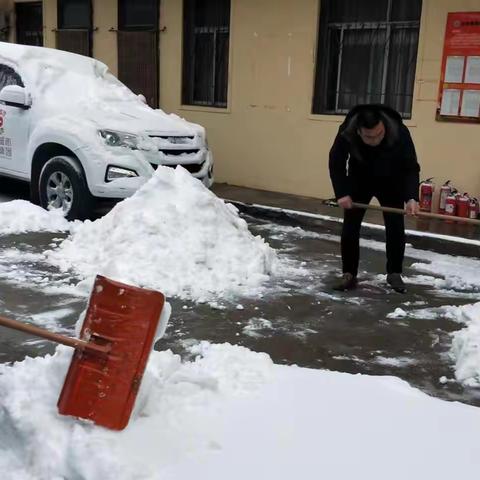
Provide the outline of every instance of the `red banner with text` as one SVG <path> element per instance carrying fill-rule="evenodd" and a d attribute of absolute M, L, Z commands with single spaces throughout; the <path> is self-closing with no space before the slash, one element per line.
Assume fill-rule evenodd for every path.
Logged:
<path fill-rule="evenodd" d="M 437 120 L 444 120 L 480 123 L 480 12 L 461 12 L 448 14 L 444 46 L 437 116 Z"/>

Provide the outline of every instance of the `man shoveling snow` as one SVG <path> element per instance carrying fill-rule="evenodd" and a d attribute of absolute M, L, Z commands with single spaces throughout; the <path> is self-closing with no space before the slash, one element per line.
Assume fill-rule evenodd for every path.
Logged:
<path fill-rule="evenodd" d="M 419 166 L 411 136 L 399 113 L 389 107 L 378 105 L 361 105 L 352 109 L 341 126 L 331 150 L 329 164 L 331 180 L 339 206 L 344 209 L 344 220 L 341 245 L 343 268 L 343 278 L 334 288 L 338 290 L 350 290 L 356 288 L 359 257 L 359 240 L 361 224 L 365 213 L 364 209 L 352 208 L 352 202 L 369 204 L 372 198 L 376 197 L 382 206 L 403 209 L 405 202 L 407 214 L 415 215 L 418 211 Z M 403 216 L 392 213 L 384 213 L 386 232 L 387 266 L 387 282 L 395 291 L 405 292 L 405 286 L 401 277 L 405 247 L 405 233 Z"/>

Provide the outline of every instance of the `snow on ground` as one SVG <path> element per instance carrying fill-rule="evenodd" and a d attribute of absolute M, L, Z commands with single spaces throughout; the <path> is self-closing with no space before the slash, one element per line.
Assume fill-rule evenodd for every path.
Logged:
<path fill-rule="evenodd" d="M 434 308 L 397 308 L 386 317 L 390 319 L 411 319 L 434 320 L 441 318 L 446 318 L 464 324 L 464 328 L 452 334 L 452 345 L 450 353 L 455 364 L 456 380 L 470 386 L 480 386 L 480 303 L 460 307 L 448 305 Z M 480 299 L 480 261 L 474 258 L 448 255 L 413 248 L 410 244 L 406 246 L 406 257 L 418 260 L 411 265 L 413 269 L 419 271 L 421 275 L 412 275 L 405 277 L 406 284 L 410 284 L 430 286 L 444 295 L 454 297 L 461 294 L 463 298 Z M 309 232 L 299 227 L 265 224 L 259 228 L 273 233 L 273 238 L 283 239 L 287 234 L 302 239 L 309 238 L 325 240 L 339 243 L 341 238 L 337 235 Z M 245 333 L 254 336 L 260 336 L 267 327 L 253 318 L 251 325 L 245 328 Z M 360 239 L 361 247 L 385 252 L 385 243 L 373 240 Z M 382 285 L 385 283 L 385 275 L 377 275 L 365 283 Z M 352 299 L 340 297 L 340 301 L 352 301 Z M 336 299 L 336 296 L 328 295 L 329 299 Z M 400 361 L 387 359 L 387 363 Z M 416 307 L 413 305 L 405 305 L 405 307 Z"/>
<path fill-rule="evenodd" d="M 200 301 L 209 300 L 214 303 L 219 297 L 237 294 L 254 294 L 261 291 L 261 285 L 271 274 L 279 271 L 282 267 L 273 250 L 259 237 L 253 237 L 249 232 L 246 224 L 233 207 L 218 199 L 185 171 L 160 168 L 155 176 L 133 197 L 120 203 L 105 217 L 95 222 L 77 222 L 69 224 L 56 212 L 48 212 L 27 202 L 17 201 L 0 204 L 0 215 L 5 219 L 0 226 L 0 233 L 18 233 L 26 231 L 73 231 L 72 235 L 48 253 L 48 260 L 66 271 L 52 276 L 40 275 L 30 269 L 32 263 L 45 261 L 45 255 L 25 252 L 15 249 L 3 250 L 0 255 L 0 272 L 3 278 L 13 282 L 34 284 L 53 293 L 88 293 L 94 274 L 101 273 L 125 282 L 162 290 L 169 296 L 176 295 Z M 463 291 L 477 301 L 480 284 L 480 261 L 472 258 L 449 256 L 407 247 L 406 256 L 419 260 L 411 266 L 424 274 L 406 277 L 407 283 L 431 286 L 445 294 L 451 291 L 451 297 Z M 480 364 L 476 346 L 480 344 L 480 332 L 474 316 L 464 315 L 462 307 L 446 306 L 440 308 L 398 309 L 390 314 L 388 318 L 423 319 L 449 318 L 465 323 L 466 327 L 455 335 L 452 351 L 459 381 L 471 384 L 480 382 Z M 263 227 L 277 235 L 288 235 L 338 242 L 339 236 L 310 232 L 298 227 L 267 225 Z M 268 327 L 253 320 L 244 333 L 253 336 L 263 335 Z M 382 251 L 386 248 L 382 242 L 362 240 L 361 247 Z M 339 301 L 354 303 L 358 300 L 324 294 Z M 81 281 L 78 289 L 71 284 L 76 275 Z M 378 276 L 372 283 L 385 282 L 384 276 Z M 14 265 L 20 259 L 25 265 Z M 296 332 L 303 336 L 309 332 Z"/>
<path fill-rule="evenodd" d="M 29 323 L 32 323 L 37 326 L 48 329 L 51 331 L 55 331 L 59 330 L 59 321 L 75 313 L 75 309 L 66 307 L 68 308 L 61 308 L 51 309 L 45 312 L 29 315 Z"/>
<path fill-rule="evenodd" d="M 0 204 L 0 234 L 15 234 L 35 231 L 36 232 L 42 231 L 49 232 L 68 231 L 70 223 L 63 217 L 61 210 L 53 211 L 48 211 L 27 201 L 21 200 L 14 200 Z"/>
<path fill-rule="evenodd" d="M 425 250 L 419 250 L 407 244 L 405 254 L 406 258 L 421 260 L 412 264 L 410 267 L 422 273 L 428 273 L 443 277 L 435 279 L 434 277 L 419 276 L 417 280 L 421 281 L 423 277 L 424 284 L 432 284 L 439 289 L 471 290 L 472 289 L 480 291 L 480 279 L 478 273 L 480 270 L 480 260 L 474 259 L 470 257 L 466 257 L 447 255 Z M 361 247 L 384 252 L 386 243 L 373 240 L 360 239 L 360 243 Z M 340 242 L 340 237 L 336 235 L 326 234 L 318 234 L 317 238 L 336 242 Z"/>
<path fill-rule="evenodd" d="M 414 365 L 416 361 L 410 358 L 406 357 L 396 357 L 394 358 L 392 357 L 376 356 L 373 361 L 376 363 L 387 366 L 402 367 Z"/>
<path fill-rule="evenodd" d="M 271 321 L 267 319 L 261 318 L 254 318 L 256 317 L 250 319 L 248 323 L 243 329 L 243 333 L 250 336 L 255 337 L 260 337 L 264 336 L 266 332 L 271 334 L 274 329 Z"/>
<path fill-rule="evenodd" d="M 450 353 L 455 365 L 456 380 L 467 385 L 476 387 L 480 386 L 480 303 L 460 307 L 449 305 L 433 308 L 397 308 L 386 317 L 390 319 L 411 319 L 434 320 L 441 318 L 446 318 L 464 324 L 464 328 L 452 334 L 452 345 Z M 406 257 L 420 261 L 412 263 L 411 268 L 423 273 L 419 275 L 411 275 L 405 278 L 406 283 L 410 284 L 431 286 L 444 295 L 454 297 L 461 293 L 462 297 L 480 300 L 480 260 L 469 257 L 454 256 L 416 249 L 411 246 L 407 245 L 406 250 Z M 281 239 L 285 235 L 293 235 L 299 238 L 316 238 L 339 243 L 341 238 L 337 235 L 316 233 L 306 231 L 299 227 L 265 224 L 260 229 L 268 230 Z M 385 243 L 373 240 L 360 239 L 361 247 L 385 252 Z M 266 327 L 257 321 L 252 321 L 245 333 L 258 337 Z M 377 275 L 366 283 L 375 284 L 385 284 L 385 275 Z M 345 299 L 341 296 L 340 301 L 350 301 L 353 299 Z M 336 299 L 336 296 L 328 295 L 329 299 Z M 405 305 L 405 307 L 416 307 L 413 305 Z"/>
<path fill-rule="evenodd" d="M 80 287 L 89 292 L 95 275 L 102 274 L 126 283 L 160 290 L 168 296 L 176 296 L 202 301 L 241 292 L 256 292 L 275 270 L 277 261 L 275 253 L 261 237 L 255 237 L 250 233 L 246 221 L 240 218 L 236 209 L 218 198 L 182 168 L 172 169 L 160 166 L 154 175 L 134 196 L 123 201 L 104 217 L 92 222 L 77 223 L 71 227 L 72 234 L 55 250 L 48 253 L 49 261 L 64 271 L 71 270 L 84 280 Z"/>
<path fill-rule="evenodd" d="M 45 271 L 45 268 L 35 269 L 36 264 L 45 267 L 46 260 L 44 253 L 27 252 L 19 248 L 0 249 L 0 278 L 10 284 L 20 287 L 28 287 L 40 290 L 46 294 L 57 294 L 61 293 L 72 296 L 85 296 L 81 291 L 72 284 L 73 280 L 68 273 Z M 48 264 L 47 267 L 51 269 Z"/>
<path fill-rule="evenodd" d="M 470 386 L 480 387 L 480 303 L 459 307 L 458 314 L 458 318 L 462 320 L 466 323 L 466 327 L 463 329 L 454 333 L 451 353 L 455 361 L 455 375 L 458 381 Z"/>
<path fill-rule="evenodd" d="M 472 475 L 480 466 L 480 447 L 477 440 L 480 423 L 480 409 L 430 398 L 395 378 L 362 376 L 274 365 L 268 356 L 238 346 L 201 344 L 190 347 L 198 359 L 186 363 L 169 351 L 152 353 L 132 420 L 125 432 L 117 433 L 57 415 L 56 404 L 71 354 L 66 347 L 58 347 L 54 356 L 29 358 L 12 366 L 0 365 L 0 469 L 5 480 L 118 479 L 132 480 L 204 478 L 300 478 L 359 479 L 449 478 Z M 135 196 L 119 204 L 109 215 L 95 222 L 68 224 L 54 212 L 45 212 L 24 204 L 0 204 L 0 213 L 12 229 L 0 233 L 71 230 L 71 236 L 48 253 L 49 261 L 84 280 L 81 286 L 86 292 L 94 275 L 98 273 L 199 301 L 236 293 L 256 292 L 267 278 L 280 268 L 275 254 L 261 238 L 252 236 L 234 208 L 219 200 L 183 170 L 161 169 Z M 440 307 L 434 311 L 422 305 L 405 305 L 390 317 L 436 319 L 440 314 L 462 322 L 466 327 L 454 333 L 451 353 L 456 365 L 456 380 L 474 386 L 480 386 L 480 303 L 459 307 Z M 479 261 L 409 249 L 407 255 L 420 261 L 412 267 L 433 276 L 419 275 L 409 281 L 440 288 L 480 290 Z M 260 317 L 251 321 L 244 333 L 258 336 L 272 327 Z M 335 241 L 339 239 L 296 228 L 277 232 Z M 374 361 L 387 365 L 408 365 L 407 359 L 378 356 Z M 46 260 L 43 255 L 21 253 L 31 263 Z M 363 248 L 385 249 L 379 242 L 362 241 Z M 3 257 L 15 258 L 14 250 L 3 251 Z M 35 320 L 47 324 L 53 319 L 40 317 Z M 61 309 L 56 314 L 59 318 L 69 312 Z"/>
<path fill-rule="evenodd" d="M 477 440 L 480 429 L 480 409 L 457 403 L 450 403 L 429 397 L 396 378 L 353 375 L 274 365 L 267 355 L 236 346 L 202 343 L 192 349 L 198 356 L 193 362 L 183 362 L 171 352 L 153 352 L 140 393 L 136 414 L 125 431 L 117 433 L 57 415 L 55 405 L 70 356 L 67 347 L 59 347 L 54 356 L 26 360 L 11 367 L 2 366 L 0 378 L 0 438 L 2 478 L 6 480 L 49 480 L 66 478 L 91 480 L 228 479 L 262 478 L 289 479 L 377 479 L 434 478 L 438 480 L 472 476 L 480 466 L 480 446 Z"/>
<path fill-rule="evenodd" d="M 387 318 L 394 319 L 401 318 L 405 318 L 427 320 L 435 320 L 439 318 L 444 318 L 463 323 L 465 323 L 465 318 L 463 314 L 463 307 L 451 306 L 444 306 L 440 307 L 407 310 L 400 308 L 396 308 L 395 311 L 387 315 Z"/>

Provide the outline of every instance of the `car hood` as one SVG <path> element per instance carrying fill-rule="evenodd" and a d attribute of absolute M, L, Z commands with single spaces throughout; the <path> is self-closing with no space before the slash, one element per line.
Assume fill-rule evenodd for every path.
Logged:
<path fill-rule="evenodd" d="M 114 105 L 97 105 L 92 109 L 87 109 L 86 113 L 92 120 L 98 129 L 105 129 L 116 130 L 129 133 L 153 135 L 180 136 L 196 136 L 205 137 L 205 129 L 199 125 L 189 122 L 174 114 L 167 114 L 161 110 L 157 109 L 153 109 L 143 103 L 135 104 L 132 102 L 125 102 Z"/>

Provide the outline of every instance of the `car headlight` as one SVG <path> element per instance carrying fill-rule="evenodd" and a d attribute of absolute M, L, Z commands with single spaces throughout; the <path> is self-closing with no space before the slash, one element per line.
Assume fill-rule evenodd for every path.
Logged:
<path fill-rule="evenodd" d="M 126 147 L 135 150 L 139 148 L 139 144 L 141 140 L 139 136 L 132 134 L 109 130 L 99 130 L 100 135 L 108 146 L 115 147 Z"/>
<path fill-rule="evenodd" d="M 116 179 L 125 178 L 137 177 L 139 175 L 134 170 L 130 170 L 125 168 L 110 165 L 107 169 L 105 180 L 108 182 L 108 181 L 112 181 Z"/>

